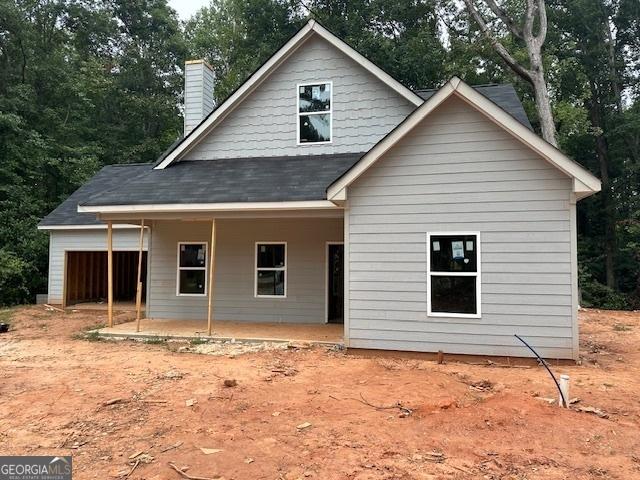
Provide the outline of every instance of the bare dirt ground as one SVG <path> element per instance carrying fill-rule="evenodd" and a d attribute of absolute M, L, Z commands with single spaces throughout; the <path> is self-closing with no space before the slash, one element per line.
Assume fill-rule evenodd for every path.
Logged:
<path fill-rule="evenodd" d="M 292 348 L 219 356 L 178 352 L 179 344 L 93 341 L 77 338 L 77 332 L 104 321 L 104 314 L 88 312 L 67 313 L 47 312 L 41 307 L 27 307 L 13 311 L 11 332 L 0 335 L 0 454 L 73 455 L 74 479 L 136 479 L 176 480 L 183 477 L 169 466 L 170 461 L 193 477 L 243 479 L 629 479 L 640 477 L 640 313 L 581 311 L 582 365 L 555 366 L 554 371 L 571 375 L 571 396 L 581 399 L 574 407 L 598 407 L 604 416 L 560 408 L 538 397 L 557 397 L 556 389 L 542 367 L 509 368 L 448 362 L 442 365 L 422 359 L 368 357 L 320 348 Z M 236 380 L 237 385 L 226 387 L 223 380 Z M 412 412 L 393 407 L 398 401 Z M 379 410 L 370 405 L 392 407 Z"/>

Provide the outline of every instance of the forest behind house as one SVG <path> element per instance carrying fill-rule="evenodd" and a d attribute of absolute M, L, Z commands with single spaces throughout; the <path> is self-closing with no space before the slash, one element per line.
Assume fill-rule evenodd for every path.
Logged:
<path fill-rule="evenodd" d="M 33 302 L 37 293 L 47 292 L 48 235 L 36 229 L 37 222 L 104 165 L 154 161 L 181 133 L 182 66 L 187 58 L 205 58 L 214 68 L 216 79 L 214 97 L 220 103 L 311 16 L 410 88 L 437 88 L 455 74 L 471 85 L 513 82 L 537 132 L 541 129 L 531 85 L 511 70 L 461 2 L 437 0 L 214 0 L 184 23 L 164 0 L 0 0 L 0 306 Z M 542 57 L 559 148 L 603 180 L 602 192 L 578 203 L 579 267 L 581 305 L 612 309 L 640 309 L 640 38 L 640 2 L 636 0 L 546 0 L 548 26 Z M 519 63 L 527 60 L 526 42 L 508 26 L 522 22 L 530 0 L 505 0 L 494 13 L 491 0 L 475 0 L 479 13 L 486 19 L 491 32 Z"/>

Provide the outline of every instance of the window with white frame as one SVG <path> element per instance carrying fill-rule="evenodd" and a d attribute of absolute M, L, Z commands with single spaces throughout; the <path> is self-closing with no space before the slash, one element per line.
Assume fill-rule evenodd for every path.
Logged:
<path fill-rule="evenodd" d="M 428 316 L 434 316 L 467 317 L 480 318 L 480 257 L 479 232 L 451 232 L 449 233 L 431 233 L 427 235 L 428 249 L 427 269 L 428 275 Z"/>
<path fill-rule="evenodd" d="M 256 242 L 256 256 L 255 297 L 286 297 L 286 271 L 287 255 L 285 242 Z"/>
<path fill-rule="evenodd" d="M 177 295 L 192 296 L 197 296 L 206 295 L 206 286 L 207 244 L 198 242 L 179 242 L 177 263 L 178 267 L 177 276 Z"/>
<path fill-rule="evenodd" d="M 332 82 L 310 84 L 298 85 L 297 103 L 298 129 L 298 144 L 330 143 L 332 134 Z"/>

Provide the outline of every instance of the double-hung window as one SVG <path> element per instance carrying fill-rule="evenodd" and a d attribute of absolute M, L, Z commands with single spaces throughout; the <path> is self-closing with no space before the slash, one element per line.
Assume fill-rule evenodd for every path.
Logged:
<path fill-rule="evenodd" d="M 297 127 L 298 144 L 330 143 L 332 134 L 332 82 L 326 82 L 325 83 L 303 84 L 298 86 L 297 103 L 298 129 Z"/>
<path fill-rule="evenodd" d="M 207 243 L 185 242 L 178 242 L 178 256 L 177 260 L 178 264 L 177 279 L 177 295 L 182 296 L 197 296 L 206 295 L 206 285 Z"/>
<path fill-rule="evenodd" d="M 476 232 L 448 232 L 446 233 L 431 233 L 427 234 L 428 250 L 427 266 L 428 278 L 428 316 L 434 316 L 480 318 L 480 291 L 481 287 L 480 272 L 480 234 Z"/>
<path fill-rule="evenodd" d="M 255 297 L 280 298 L 285 298 L 286 294 L 287 280 L 286 275 L 287 261 L 286 242 L 256 242 L 256 254 Z"/>

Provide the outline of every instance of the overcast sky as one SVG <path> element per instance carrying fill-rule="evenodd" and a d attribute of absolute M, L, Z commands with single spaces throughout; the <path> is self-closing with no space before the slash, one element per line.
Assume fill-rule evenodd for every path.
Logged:
<path fill-rule="evenodd" d="M 171 7 L 176 10 L 181 20 L 185 21 L 189 19 L 198 9 L 208 4 L 208 0 L 169 0 L 168 2 Z"/>

